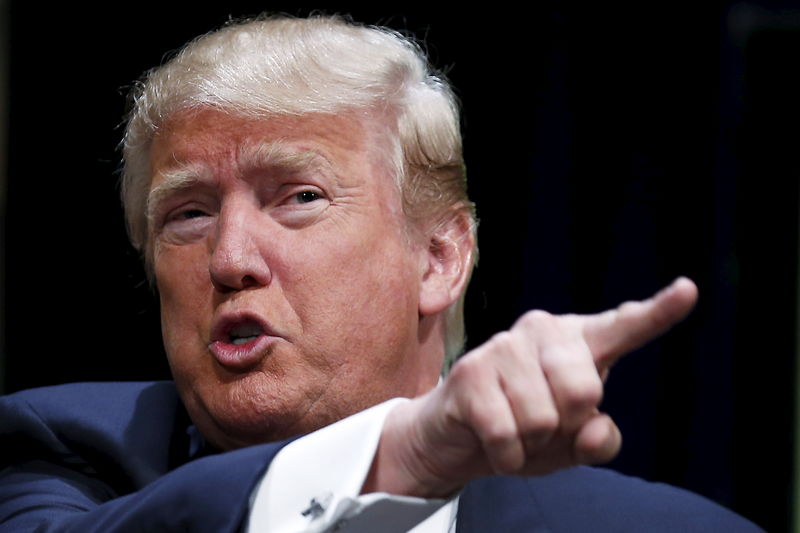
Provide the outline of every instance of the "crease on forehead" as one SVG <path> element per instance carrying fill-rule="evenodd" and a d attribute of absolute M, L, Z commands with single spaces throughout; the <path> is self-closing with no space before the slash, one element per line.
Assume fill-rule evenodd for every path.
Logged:
<path fill-rule="evenodd" d="M 292 148 L 283 139 L 270 142 L 255 142 L 243 144 L 237 151 L 237 164 L 240 176 L 245 176 L 255 171 L 271 169 L 284 173 L 292 173 L 330 165 L 324 156 L 313 150 Z M 147 220 L 151 222 L 161 203 L 173 195 L 203 183 L 214 184 L 214 174 L 211 166 L 202 162 L 182 163 L 177 161 L 177 166 L 159 172 L 160 183 L 149 190 L 146 207 Z"/>
<path fill-rule="evenodd" d="M 247 143 L 239 147 L 237 156 L 240 172 L 245 175 L 254 171 L 269 169 L 289 173 L 318 168 L 329 163 L 326 157 L 314 150 L 303 148 L 293 148 L 285 140 L 277 140 L 268 143 L 260 142 Z"/>

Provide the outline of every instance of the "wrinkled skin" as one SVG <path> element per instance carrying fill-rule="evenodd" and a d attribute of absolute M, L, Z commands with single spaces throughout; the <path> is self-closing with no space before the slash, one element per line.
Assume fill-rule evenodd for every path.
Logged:
<path fill-rule="evenodd" d="M 161 303 L 164 342 L 176 383 L 194 422 L 211 442 L 225 449 L 306 433 L 393 396 L 418 396 L 436 384 L 442 349 L 428 350 L 419 319 L 421 281 L 427 251 L 409 236 L 395 185 L 376 154 L 382 153 L 381 119 L 343 116 L 282 117 L 258 121 L 207 110 L 174 116 L 156 138 L 151 153 L 151 238 L 156 279 Z M 267 339 L 243 358 L 219 361 L 210 348 L 215 327 L 239 320 L 255 320 L 268 325 Z M 271 150 L 279 155 L 260 159 L 255 154 Z"/>

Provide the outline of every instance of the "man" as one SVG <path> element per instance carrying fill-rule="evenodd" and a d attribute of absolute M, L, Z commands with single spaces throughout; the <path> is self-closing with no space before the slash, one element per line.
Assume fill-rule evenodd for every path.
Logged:
<path fill-rule="evenodd" d="M 433 75 L 418 48 L 393 32 L 351 24 L 336 18 L 273 18 L 232 25 L 194 41 L 166 65 L 150 73 L 138 89 L 124 140 L 123 196 L 132 242 L 143 254 L 160 298 L 164 342 L 175 384 L 83 384 L 19 393 L 0 403 L 0 432 L 7 450 L 0 485 L 0 529 L 10 531 L 331 531 L 670 531 L 680 528 L 755 531 L 756 527 L 699 497 L 604 471 L 570 467 L 607 461 L 618 452 L 621 437 L 612 420 L 598 410 L 606 375 L 616 359 L 669 328 L 689 312 L 697 295 L 695 285 L 683 278 L 647 301 L 629 303 L 601 315 L 555 317 L 543 312 L 526 313 L 512 328 L 459 359 L 444 379 L 439 370 L 462 351 L 461 307 L 475 255 L 474 219 L 465 188 L 457 109 L 448 85 Z"/>

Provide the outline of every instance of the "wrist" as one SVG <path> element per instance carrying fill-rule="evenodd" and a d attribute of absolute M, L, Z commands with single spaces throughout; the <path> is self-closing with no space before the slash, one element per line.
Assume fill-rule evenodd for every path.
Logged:
<path fill-rule="evenodd" d="M 426 444 L 419 430 L 419 423 L 424 397 L 396 405 L 386 417 L 380 439 L 368 474 L 362 487 L 362 494 L 373 492 L 383 492 L 391 494 L 424 498 L 447 498 L 463 488 L 464 483 L 458 482 L 450 472 L 438 472 L 428 464 L 432 450 L 426 450 Z"/>

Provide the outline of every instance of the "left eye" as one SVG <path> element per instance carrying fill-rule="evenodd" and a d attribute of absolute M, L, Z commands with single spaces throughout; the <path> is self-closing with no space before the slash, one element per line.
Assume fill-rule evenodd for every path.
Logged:
<path fill-rule="evenodd" d="M 184 211 L 175 216 L 178 219 L 186 220 L 206 216 L 208 215 L 203 211 L 195 209 Z"/>
<path fill-rule="evenodd" d="M 300 203 L 308 203 L 312 202 L 321 198 L 320 195 L 312 191 L 302 191 L 295 195 L 296 200 Z"/>

